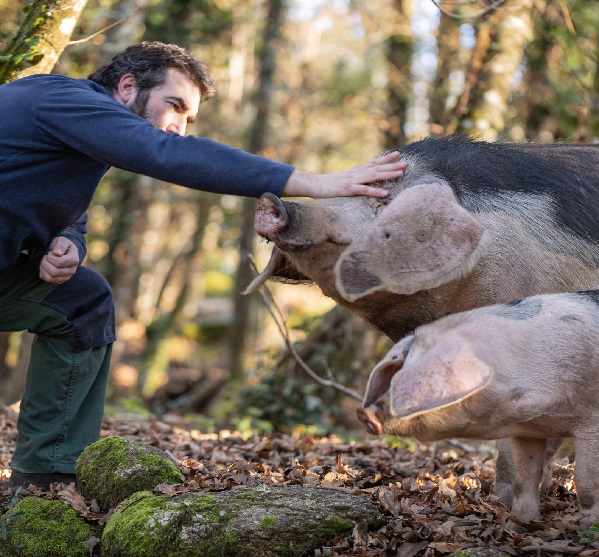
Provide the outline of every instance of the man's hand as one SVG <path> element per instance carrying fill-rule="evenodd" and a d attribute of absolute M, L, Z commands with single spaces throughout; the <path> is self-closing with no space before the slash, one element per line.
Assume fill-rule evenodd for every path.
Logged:
<path fill-rule="evenodd" d="M 351 169 L 327 174 L 314 174 L 295 169 L 290 176 L 281 196 L 291 197 L 295 196 L 299 197 L 304 196 L 316 198 L 363 195 L 377 197 L 384 197 L 388 194 L 388 190 L 367 184 L 391 179 L 401 176 L 407 164 L 398 160 L 400 152 L 394 151 L 362 165 L 358 165 Z"/>
<path fill-rule="evenodd" d="M 60 236 L 51 241 L 50 250 L 43 258 L 40 265 L 40 271 L 39 275 L 42 280 L 55 284 L 62 284 L 71 278 L 75 273 L 79 265 L 79 254 L 76 246 L 72 241 L 65 237 Z"/>

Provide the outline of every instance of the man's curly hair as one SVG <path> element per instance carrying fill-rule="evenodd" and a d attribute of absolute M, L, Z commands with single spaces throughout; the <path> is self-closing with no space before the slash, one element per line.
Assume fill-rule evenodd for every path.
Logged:
<path fill-rule="evenodd" d="M 122 52 L 114 56 L 110 63 L 98 69 L 87 78 L 101 85 L 113 92 L 117 90 L 121 77 L 129 73 L 135 77 L 136 84 L 140 91 L 149 90 L 165 83 L 168 69 L 174 69 L 187 75 L 199 89 L 202 103 L 215 95 L 215 85 L 205 66 L 196 59 L 191 53 L 177 45 L 146 41 L 129 47 Z"/>

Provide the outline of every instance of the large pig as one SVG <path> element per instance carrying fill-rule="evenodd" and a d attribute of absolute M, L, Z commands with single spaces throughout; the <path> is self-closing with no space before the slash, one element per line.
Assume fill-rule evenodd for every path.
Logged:
<path fill-rule="evenodd" d="M 509 304 L 489 306 L 445 317 L 433 323 L 417 328 L 415 332 L 397 343 L 371 373 L 362 409 L 357 414 L 371 432 L 410 436 L 426 441 L 455 437 L 486 439 L 508 438 L 514 467 L 514 499 L 511 512 L 524 522 L 540 519 L 539 485 L 549 438 L 573 436 L 576 451 L 575 478 L 583 529 L 599 521 L 599 290 L 529 297 Z"/>
<path fill-rule="evenodd" d="M 536 294 L 599 288 L 599 145 L 491 143 L 472 141 L 460 136 L 431 138 L 403 147 L 400 152 L 409 165 L 402 177 L 384 185 L 390 192 L 388 202 L 362 197 L 283 202 L 270 193 L 259 200 L 255 223 L 257 233 L 275 244 L 268 266 L 249 288 L 250 292 L 268 279 L 290 282 L 316 283 L 325 294 L 364 318 L 396 342 L 416 327 L 450 313 Z"/>
<path fill-rule="evenodd" d="M 429 138 L 403 147 L 400 152 L 409 165 L 403 176 L 384 185 L 391 191 L 387 202 L 361 197 L 300 201 L 282 201 L 269 193 L 260 198 L 255 221 L 256 232 L 275 244 L 269 264 L 247 290 L 252 291 L 269 279 L 287 282 L 317 283 L 323 293 L 362 317 L 396 342 L 419 326 L 449 314 L 532 295 L 599 288 L 599 145 L 490 143 L 469 140 L 461 135 L 443 138 Z M 512 499 L 509 453 L 501 451 L 498 458 L 497 492 L 508 505 Z"/>

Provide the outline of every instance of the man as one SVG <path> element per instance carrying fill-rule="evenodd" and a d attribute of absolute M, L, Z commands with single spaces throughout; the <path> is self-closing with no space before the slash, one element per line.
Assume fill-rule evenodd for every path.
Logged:
<path fill-rule="evenodd" d="M 311 174 L 201 138 L 185 136 L 186 125 L 195 120 L 200 103 L 214 95 L 214 85 L 204 66 L 178 46 L 147 42 L 128 48 L 85 80 L 56 75 L 34 75 L 0 87 L 0 309 L 0 331 L 30 330 L 35 335 L 18 424 L 18 441 L 12 462 L 11 488 L 35 484 L 47 488 L 54 481 L 74 481 L 75 463 L 80 451 L 99 437 L 109 370 L 111 346 L 115 338 L 113 303 L 109 284 L 97 273 L 80 265 L 85 257 L 86 213 L 99 182 L 111 165 L 191 188 L 232 195 L 259 196 L 266 191 L 285 196 L 334 197 L 348 195 L 386 196 L 386 191 L 367 184 L 398 176 L 406 165 L 397 162 L 395 153 L 350 170 L 322 175 Z"/>

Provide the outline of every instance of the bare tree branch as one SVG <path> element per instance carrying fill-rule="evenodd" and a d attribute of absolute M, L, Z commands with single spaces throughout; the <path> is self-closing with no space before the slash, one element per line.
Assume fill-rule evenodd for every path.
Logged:
<path fill-rule="evenodd" d="M 501 5 L 505 3 L 505 0 L 494 0 L 488 5 L 476 12 L 471 14 L 460 14 L 443 8 L 442 5 L 462 6 L 467 5 L 469 6 L 474 5 L 479 5 L 481 4 L 480 0 L 457 2 L 452 2 L 445 0 L 431 0 L 434 5 L 443 13 L 450 17 L 457 19 L 476 19 L 492 11 L 500 9 Z"/>
<path fill-rule="evenodd" d="M 129 19 L 133 14 L 139 10 L 139 8 L 135 8 L 133 11 L 126 16 L 113 23 L 86 37 L 82 39 L 77 40 L 69 41 L 68 45 L 74 45 L 83 43 L 88 41 L 99 35 L 104 33 L 109 30 Z"/>
<path fill-rule="evenodd" d="M 272 317 L 291 355 L 303 371 L 313 380 L 323 386 L 335 389 L 361 402 L 363 401 L 363 396 L 351 389 L 337 382 L 333 379 L 328 380 L 324 379 L 314 372 L 304 361 L 294 348 L 289 336 L 289 331 L 283 314 L 280 308 L 275 301 L 271 290 L 265 284 L 260 287 L 258 291 L 268 311 Z M 248 255 L 250 263 L 254 270 L 258 273 L 255 263 L 251 255 Z M 329 369 L 329 374 L 332 375 Z"/>

